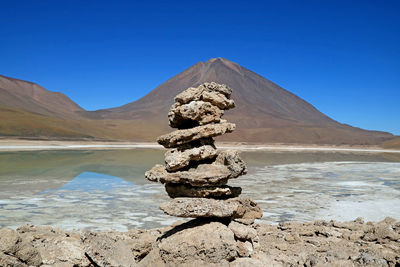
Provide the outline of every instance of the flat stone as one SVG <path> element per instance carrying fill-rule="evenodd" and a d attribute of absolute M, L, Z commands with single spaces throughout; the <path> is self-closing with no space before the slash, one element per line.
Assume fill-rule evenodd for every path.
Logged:
<path fill-rule="evenodd" d="M 235 218 L 262 218 L 262 212 L 259 206 L 251 199 L 239 198 L 233 198 L 225 200 L 219 200 L 207 198 L 176 198 L 168 202 L 160 205 L 160 209 L 169 215 L 179 217 L 190 217 L 194 218 L 203 217 Z"/>
<path fill-rule="evenodd" d="M 191 126 L 195 126 L 202 125 L 210 123 L 216 123 L 220 122 L 221 118 L 224 114 L 224 111 L 219 108 L 208 102 L 202 101 L 192 101 L 186 104 L 174 103 L 171 108 L 168 114 L 169 121 L 169 125 L 174 128 L 190 128 Z"/>
<path fill-rule="evenodd" d="M 233 220 L 239 223 L 246 225 L 250 225 L 254 223 L 255 219 L 238 219 L 240 218 Z"/>
<path fill-rule="evenodd" d="M 199 147 L 209 145 L 215 148 L 215 141 L 211 137 L 209 138 L 202 138 L 177 146 L 176 148 L 181 151 L 189 149 L 196 147 Z"/>
<path fill-rule="evenodd" d="M 179 94 L 175 98 L 175 102 L 182 104 L 190 103 L 188 102 L 192 101 L 196 101 L 201 100 L 207 102 L 209 102 L 214 105 L 224 110 L 229 109 L 234 107 L 235 105 L 233 100 L 229 99 L 231 91 L 226 85 L 219 85 L 215 83 L 212 85 L 208 83 L 207 84 L 203 84 L 198 87 L 191 87 Z"/>
<path fill-rule="evenodd" d="M 220 186 L 196 187 L 188 185 L 182 184 L 166 184 L 165 188 L 168 194 L 171 198 L 184 197 L 210 198 L 227 198 L 238 197 L 241 193 L 242 189 L 240 187 Z"/>
<path fill-rule="evenodd" d="M 204 145 L 206 146 L 197 147 L 189 149 L 182 150 L 175 148 L 170 150 L 165 153 L 165 157 L 166 169 L 169 171 L 175 171 L 188 166 L 191 161 L 197 161 L 214 158 L 217 154 L 217 150 L 213 146 L 209 145 Z"/>
<path fill-rule="evenodd" d="M 229 133 L 234 131 L 236 126 L 232 123 L 218 123 L 216 124 L 209 124 L 195 127 L 190 129 L 178 130 L 172 132 L 158 137 L 157 142 L 167 148 L 171 148 L 200 139 L 205 138 L 213 137 L 225 134 L 225 133 Z"/>
<path fill-rule="evenodd" d="M 246 166 L 236 151 L 229 150 L 221 152 L 217 157 L 217 160 L 211 164 L 199 164 L 199 165 L 184 171 L 168 172 L 165 166 L 159 164 L 155 165 L 152 169 L 146 172 L 145 176 L 149 181 L 165 183 L 185 184 L 189 184 L 193 186 L 217 186 L 227 184 L 228 179 L 235 178 L 247 172 Z"/>
<path fill-rule="evenodd" d="M 211 186 L 222 185 L 226 184 L 228 180 L 231 176 L 231 173 L 227 166 L 221 165 L 200 164 L 197 168 L 190 169 L 186 171 L 168 172 L 165 166 L 158 164 L 144 174 L 149 181 L 165 183 L 182 183 L 189 184 L 193 186 Z"/>

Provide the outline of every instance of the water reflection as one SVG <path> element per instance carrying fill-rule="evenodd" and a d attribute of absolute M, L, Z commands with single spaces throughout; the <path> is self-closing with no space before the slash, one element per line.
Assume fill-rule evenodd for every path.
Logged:
<path fill-rule="evenodd" d="M 121 178 L 109 175 L 91 172 L 83 172 L 77 176 L 71 181 L 59 188 L 58 190 L 75 190 L 88 192 L 91 191 L 101 191 L 106 192 L 110 191 L 114 189 L 125 187 L 134 187 L 135 185 L 122 179 Z"/>
<path fill-rule="evenodd" d="M 133 227 L 150 228 L 171 224 L 176 218 L 164 215 L 157 206 L 168 198 L 162 185 L 149 183 L 144 178 L 144 172 L 157 163 L 162 163 L 164 151 L 149 149 L 132 149 L 134 150 L 12 152 L 0 153 L 0 227 L 7 226 L 16 227 L 26 223 L 58 226 L 68 229 L 119 230 L 123 231 Z M 243 152 L 242 156 L 249 166 L 249 172 L 247 176 L 232 180 L 232 185 L 242 186 L 244 195 L 257 199 L 264 211 L 263 222 L 275 222 L 288 220 L 307 221 L 319 218 L 353 219 L 357 216 L 363 216 L 370 220 L 389 215 L 400 219 L 400 158 L 398 154 L 375 154 L 288 152 Z"/>

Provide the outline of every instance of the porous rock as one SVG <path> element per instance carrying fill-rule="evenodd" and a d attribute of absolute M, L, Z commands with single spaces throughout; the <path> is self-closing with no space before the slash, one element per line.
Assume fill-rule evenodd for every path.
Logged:
<path fill-rule="evenodd" d="M 237 243 L 237 251 L 239 256 L 242 257 L 248 257 L 252 255 L 254 250 L 253 247 L 253 245 L 248 241 L 244 241 L 238 240 Z"/>
<path fill-rule="evenodd" d="M 219 84 L 215 82 L 206 82 L 201 85 L 207 89 L 207 90 L 212 91 L 216 91 L 223 94 L 229 99 L 232 93 L 232 89 L 226 85 L 224 84 Z"/>
<path fill-rule="evenodd" d="M 209 123 L 216 123 L 220 122 L 221 118 L 224 114 L 224 111 L 219 108 L 208 102 L 200 101 L 192 101 L 186 104 L 174 103 L 171 108 L 168 114 L 169 121 L 169 125 L 174 128 L 188 128 L 191 126 L 208 124 Z"/>
<path fill-rule="evenodd" d="M 3 266 L 15 266 L 13 265 L 7 265 L 12 263 L 18 266 L 22 263 L 29 265 L 39 266 L 42 262 L 42 259 L 37 249 L 33 247 L 31 243 L 26 241 L 21 237 L 17 231 L 8 228 L 4 228 L 0 230 L 0 261 L 8 264 Z"/>
<path fill-rule="evenodd" d="M 246 240 L 252 240 L 257 236 L 257 232 L 253 227 L 246 225 L 233 221 L 231 221 L 228 227 L 234 234 L 237 239 Z"/>
<path fill-rule="evenodd" d="M 168 172 L 165 166 L 159 164 L 155 165 L 152 169 L 146 172 L 145 176 L 149 181 L 165 183 L 176 183 L 189 184 L 193 186 L 214 186 L 226 184 L 228 179 L 235 178 L 247 172 L 247 168 L 244 162 L 240 158 L 237 152 L 233 151 L 225 151 L 218 154 L 216 161 L 211 164 L 206 163 L 195 166 L 194 167 L 184 171 Z"/>
<path fill-rule="evenodd" d="M 234 101 L 230 99 L 231 90 L 225 85 L 221 85 L 215 84 L 214 86 L 210 84 L 204 84 L 197 87 L 191 87 L 179 94 L 175 98 L 175 102 L 182 104 L 190 103 L 188 102 L 193 101 L 198 101 L 200 100 L 208 102 L 224 110 L 229 109 L 234 107 Z"/>
<path fill-rule="evenodd" d="M 15 230 L 8 228 L 5 227 L 0 230 L 0 251 L 7 254 L 14 254 L 18 249 L 18 244 L 21 240 L 20 236 L 19 235 Z"/>
<path fill-rule="evenodd" d="M 231 172 L 231 176 L 234 177 L 238 177 L 247 173 L 247 167 L 245 163 L 240 157 L 238 152 L 233 150 L 227 150 L 219 153 L 214 163 L 212 164 L 219 164 L 227 166 L 228 168 Z"/>
<path fill-rule="evenodd" d="M 131 251 L 131 246 L 132 240 L 124 240 L 117 236 L 115 236 L 111 233 L 108 234 L 104 233 L 86 233 L 83 237 L 87 257 L 89 257 L 91 261 L 95 263 L 99 266 L 127 266 L 127 267 L 135 265 L 135 259 L 133 254 Z"/>
<path fill-rule="evenodd" d="M 242 190 L 240 187 L 222 186 L 218 186 L 196 187 L 192 186 L 183 184 L 174 184 L 170 183 L 165 186 L 166 190 L 168 194 L 171 198 L 184 197 L 212 198 L 229 198 L 236 197 L 240 195 Z"/>
<path fill-rule="evenodd" d="M 203 138 L 215 137 L 227 133 L 233 132 L 235 129 L 235 124 L 226 122 L 224 123 L 210 124 L 199 126 L 193 128 L 181 130 L 177 130 L 167 134 L 161 136 L 157 138 L 157 142 L 167 148 L 171 148 Z"/>
<path fill-rule="evenodd" d="M 203 145 L 205 146 L 191 148 L 191 149 L 182 150 L 175 148 L 170 150 L 165 153 L 165 157 L 166 169 L 169 171 L 175 171 L 188 166 L 191 161 L 198 161 L 215 157 L 218 151 L 213 146 L 209 145 Z"/>
<path fill-rule="evenodd" d="M 277 267 L 284 266 L 283 264 L 278 262 L 279 261 L 273 262 L 270 260 L 266 260 L 264 261 L 259 259 L 253 258 L 237 258 L 235 261 L 231 262 L 229 266 L 232 267 L 270 267 L 272 266 Z"/>
<path fill-rule="evenodd" d="M 83 233 L 82 238 L 84 245 L 84 249 L 87 256 L 93 262 L 100 266 L 137 266 L 136 263 L 146 256 L 151 250 L 158 237 L 160 236 L 160 232 L 156 230 L 143 231 L 143 230 L 134 229 L 124 233 L 108 232 L 87 232 Z"/>
<path fill-rule="evenodd" d="M 212 263 L 218 263 L 224 261 L 232 261 L 236 256 L 236 244 L 233 233 L 229 230 L 227 226 L 219 222 L 211 222 L 201 225 L 187 228 L 172 234 L 162 239 L 158 246 L 162 259 L 166 262 L 182 264 L 196 260 Z"/>
<path fill-rule="evenodd" d="M 18 228 L 17 230 L 22 239 L 26 242 L 32 244 L 40 256 L 43 265 L 58 266 L 90 266 L 90 262 L 85 255 L 80 235 L 78 232 L 70 232 L 59 229 L 46 226 L 41 226 L 25 225 Z"/>
<path fill-rule="evenodd" d="M 261 218 L 262 214 L 261 210 L 253 200 L 242 198 L 233 198 L 225 200 L 221 200 L 206 198 L 176 198 L 168 202 L 160 205 L 160 209 L 171 216 L 182 217 L 190 217 L 194 218 L 203 217 L 234 218 Z"/>
<path fill-rule="evenodd" d="M 0 252 L 0 266 L 9 267 L 28 267 L 28 265 L 22 262 L 17 258 L 13 256 L 6 254 L 2 252 Z"/>
<path fill-rule="evenodd" d="M 209 186 L 222 185 L 226 184 L 231 175 L 231 173 L 227 167 L 223 165 L 217 165 L 201 164 L 196 168 L 192 168 L 187 171 L 168 172 L 165 166 L 158 164 L 144 174 L 149 181 L 165 183 L 178 183 L 189 184 L 193 186 Z"/>

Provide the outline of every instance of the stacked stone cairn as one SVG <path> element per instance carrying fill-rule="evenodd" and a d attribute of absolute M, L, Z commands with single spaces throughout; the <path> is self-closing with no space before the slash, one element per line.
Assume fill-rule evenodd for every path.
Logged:
<path fill-rule="evenodd" d="M 258 237 L 252 225 L 255 219 L 261 218 L 263 212 L 252 199 L 238 197 L 243 189 L 239 187 L 233 187 L 226 185 L 229 179 L 236 178 L 247 173 L 246 165 L 239 156 L 237 151 L 229 150 L 219 151 L 215 148 L 213 137 L 233 132 L 237 126 L 222 119 L 225 110 L 234 108 L 234 102 L 231 98 L 232 90 L 227 86 L 212 82 L 202 84 L 196 88 L 191 87 L 176 96 L 175 101 L 168 114 L 169 125 L 177 130 L 159 137 L 156 142 L 169 149 L 165 154 L 165 166 L 158 164 L 144 174 L 148 180 L 165 184 L 166 191 L 172 200 L 161 205 L 160 209 L 171 216 L 197 218 L 208 218 L 208 220 L 224 221 L 234 233 L 238 243 L 238 256 L 249 256 Z"/>

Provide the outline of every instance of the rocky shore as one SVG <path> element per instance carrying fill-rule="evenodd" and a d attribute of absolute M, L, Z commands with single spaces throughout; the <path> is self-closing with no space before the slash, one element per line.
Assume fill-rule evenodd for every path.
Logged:
<path fill-rule="evenodd" d="M 0 230 L 0 266 L 196 266 L 400 266 L 400 222 L 390 218 L 377 222 L 365 222 L 359 218 L 352 222 L 316 221 L 309 223 L 282 223 L 278 225 L 252 224 L 251 228 L 255 231 L 243 231 L 223 221 L 210 223 L 207 219 L 196 219 L 187 223 L 177 223 L 169 227 L 149 230 L 133 229 L 127 232 L 113 232 L 67 231 L 45 226 L 25 225 L 15 230 L 4 228 Z M 244 240 L 256 234 L 258 238 L 252 251 L 246 251 L 246 241 L 240 247 L 236 241 Z M 234 259 L 239 253 L 249 253 L 244 257 Z M 212 236 L 204 234 L 213 232 Z"/>

